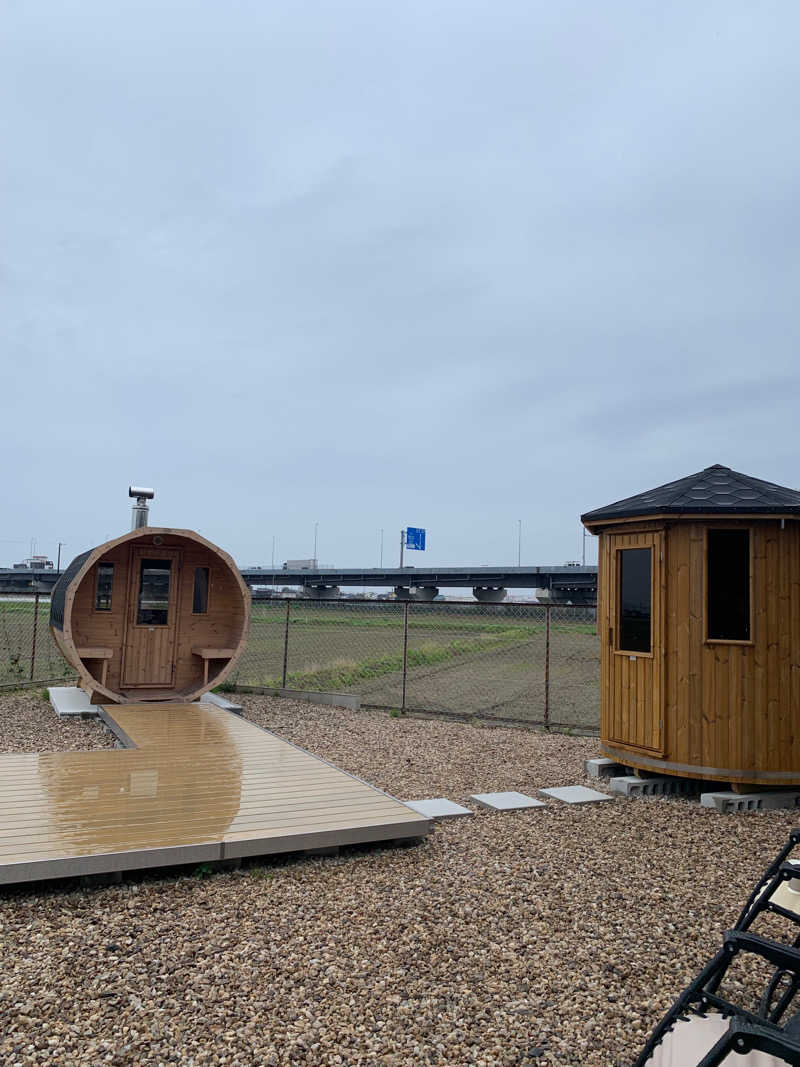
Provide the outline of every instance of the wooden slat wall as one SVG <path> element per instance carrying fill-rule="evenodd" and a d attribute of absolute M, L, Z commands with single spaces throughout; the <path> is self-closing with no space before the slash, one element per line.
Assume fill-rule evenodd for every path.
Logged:
<path fill-rule="evenodd" d="M 752 771 L 751 780 L 758 783 L 760 772 L 794 772 L 800 780 L 800 523 L 787 520 L 783 530 L 777 521 L 676 522 L 667 526 L 664 549 L 665 569 L 664 760 L 677 764 L 718 769 L 715 776 L 725 781 L 725 771 Z M 603 533 L 600 546 L 599 619 L 604 649 L 601 683 L 603 696 L 602 737 L 611 744 L 619 742 L 646 752 L 657 733 L 658 699 L 654 688 L 652 702 L 642 690 L 644 675 L 639 662 L 631 674 L 625 657 L 613 656 L 608 646 L 614 610 L 613 548 L 637 546 L 635 534 L 624 534 L 620 526 L 615 533 Z M 705 549 L 707 528 L 744 527 L 752 529 L 752 644 L 725 644 L 705 641 Z"/>
<path fill-rule="evenodd" d="M 119 546 L 103 558 L 103 562 L 114 563 L 111 612 L 98 612 L 94 610 L 96 586 L 96 567 L 92 568 L 76 591 L 72 614 L 73 633 L 78 647 L 99 646 L 111 648 L 114 654 L 108 664 L 107 684 L 114 690 L 119 689 L 122 652 L 125 630 L 130 550 L 128 546 Z"/>

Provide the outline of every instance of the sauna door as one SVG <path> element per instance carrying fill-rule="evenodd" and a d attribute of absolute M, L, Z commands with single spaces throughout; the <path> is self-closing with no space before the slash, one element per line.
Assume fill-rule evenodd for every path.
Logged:
<path fill-rule="evenodd" d="M 180 550 L 138 546 L 131 549 L 131 560 L 121 688 L 146 687 L 171 688 L 174 680 L 175 647 L 178 625 L 178 610 L 177 597 L 179 586 Z"/>
<path fill-rule="evenodd" d="M 663 754 L 664 720 L 664 541 L 662 532 L 608 535 L 605 561 L 604 597 L 606 608 L 607 639 L 604 643 L 603 697 L 604 735 L 609 741 L 653 755 Z"/>

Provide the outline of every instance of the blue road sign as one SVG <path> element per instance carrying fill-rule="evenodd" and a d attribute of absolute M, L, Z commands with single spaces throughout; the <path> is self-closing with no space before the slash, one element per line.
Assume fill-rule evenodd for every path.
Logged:
<path fill-rule="evenodd" d="M 406 532 L 406 540 L 405 544 L 408 549 L 425 550 L 426 544 L 426 532 L 424 528 L 407 527 Z"/>

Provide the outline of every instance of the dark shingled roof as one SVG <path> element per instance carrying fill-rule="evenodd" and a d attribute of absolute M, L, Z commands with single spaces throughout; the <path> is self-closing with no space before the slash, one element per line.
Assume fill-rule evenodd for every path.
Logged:
<path fill-rule="evenodd" d="M 699 472 L 639 494 L 583 514 L 581 518 L 584 523 L 608 519 L 675 513 L 687 514 L 698 513 L 739 514 L 757 513 L 800 514 L 800 492 L 740 473 L 718 463 Z"/>

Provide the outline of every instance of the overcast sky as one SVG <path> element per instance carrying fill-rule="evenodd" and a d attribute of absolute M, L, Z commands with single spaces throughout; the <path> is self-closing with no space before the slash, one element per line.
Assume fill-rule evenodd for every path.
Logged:
<path fill-rule="evenodd" d="M 520 518 L 524 564 L 560 563 L 580 556 L 579 513 L 717 463 L 797 488 L 800 210 L 800 5 L 787 2 L 446 2 L 364 3 L 251 0 L 0 0 L 0 295 L 2 499 L 0 562 L 26 557 L 32 536 L 53 557 L 60 539 L 67 558 L 129 528 L 128 483 L 156 486 L 152 524 L 194 528 L 231 551 L 240 564 L 270 563 L 274 535 L 277 561 L 311 555 L 318 521 L 320 562 L 344 566 L 377 565 L 380 528 L 385 530 L 385 563 L 396 563 L 400 528 L 426 526 L 430 550 L 409 563 L 515 563 Z"/>

